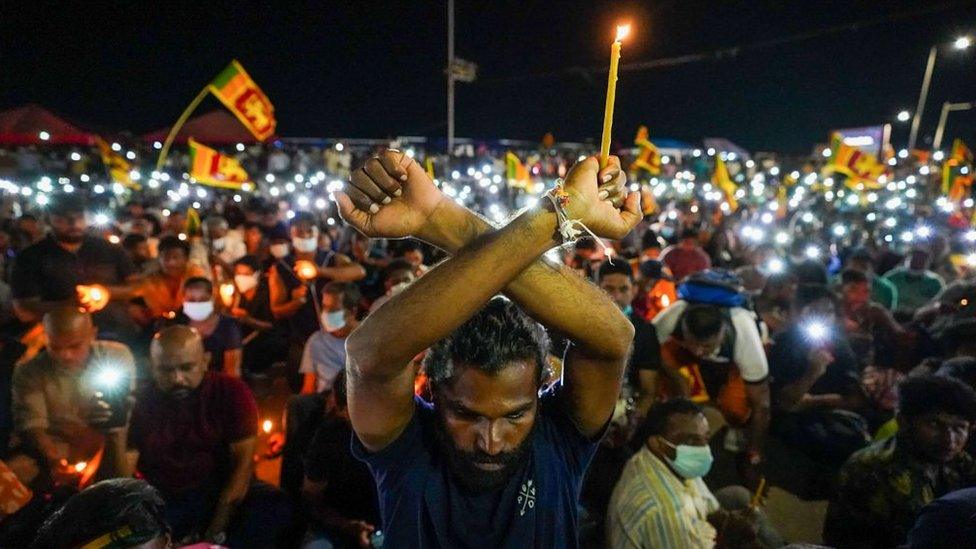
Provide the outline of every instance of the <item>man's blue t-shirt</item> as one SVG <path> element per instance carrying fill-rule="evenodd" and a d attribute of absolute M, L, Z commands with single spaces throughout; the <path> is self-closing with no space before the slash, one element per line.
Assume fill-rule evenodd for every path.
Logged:
<path fill-rule="evenodd" d="M 356 436 L 352 437 L 353 454 L 368 465 L 377 484 L 384 530 L 384 547 L 457 548 L 468 547 L 517 548 L 578 547 L 578 499 L 584 473 L 598 445 L 600 436 L 591 440 L 582 435 L 550 394 L 541 399 L 536 424 L 532 432 L 528 457 L 503 486 L 485 493 L 472 495 L 456 483 L 439 449 L 435 432 L 437 420 L 432 406 L 418 398 L 413 418 L 399 438 L 378 453 L 369 453 Z"/>

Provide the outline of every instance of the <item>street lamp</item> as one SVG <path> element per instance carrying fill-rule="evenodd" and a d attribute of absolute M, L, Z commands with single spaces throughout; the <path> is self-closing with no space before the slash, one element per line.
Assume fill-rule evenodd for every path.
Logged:
<path fill-rule="evenodd" d="M 931 46 L 920 92 L 918 104 L 912 122 L 908 144 L 908 149 L 913 149 L 915 145 L 921 118 L 930 85 L 936 59 L 937 52 L 939 44 Z M 954 40 L 953 47 L 958 50 L 963 50 L 968 48 L 972 43 L 972 39 L 967 36 L 963 36 Z"/>
<path fill-rule="evenodd" d="M 897 120 L 900 122 L 904 122 L 908 121 L 911 117 L 911 114 L 906 110 L 901 110 L 897 115 Z"/>

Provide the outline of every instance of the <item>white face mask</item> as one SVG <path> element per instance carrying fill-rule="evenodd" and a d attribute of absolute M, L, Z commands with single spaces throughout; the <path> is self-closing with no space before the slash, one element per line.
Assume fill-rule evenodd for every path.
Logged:
<path fill-rule="evenodd" d="M 289 253 L 289 245 L 286 243 L 279 244 L 273 244 L 269 246 L 269 251 L 272 256 L 279 259 L 286 257 Z"/>
<path fill-rule="evenodd" d="M 194 321 L 201 321 L 206 319 L 213 313 L 214 305 L 212 301 L 208 301 L 204 302 L 183 302 L 183 312 L 189 318 Z"/>
<path fill-rule="evenodd" d="M 212 247 L 215 251 L 219 251 L 223 250 L 226 244 L 226 237 L 222 237 L 217 239 L 213 239 L 211 242 Z"/>
<path fill-rule="evenodd" d="M 318 244 L 318 240 L 316 237 L 304 238 L 293 237 L 292 240 L 292 244 L 296 251 L 307 253 L 316 251 Z"/>
<path fill-rule="evenodd" d="M 235 275 L 234 278 L 235 283 L 238 289 L 241 293 L 245 293 L 256 287 L 259 283 L 260 274 L 251 275 Z"/>
<path fill-rule="evenodd" d="M 321 314 L 321 320 L 324 327 L 328 332 L 334 332 L 340 330 L 345 327 L 346 323 L 345 318 L 345 311 L 343 310 L 333 312 L 323 311 Z"/>

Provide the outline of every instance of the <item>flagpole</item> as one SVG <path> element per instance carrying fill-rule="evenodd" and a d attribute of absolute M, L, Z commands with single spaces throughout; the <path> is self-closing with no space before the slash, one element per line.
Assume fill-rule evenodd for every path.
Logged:
<path fill-rule="evenodd" d="M 171 129 L 163 145 L 158 158 L 156 166 L 156 171 L 161 171 L 169 151 L 171 145 L 176 136 L 190 115 L 209 93 L 210 83 L 199 92 L 199 93 L 183 112 Z"/>

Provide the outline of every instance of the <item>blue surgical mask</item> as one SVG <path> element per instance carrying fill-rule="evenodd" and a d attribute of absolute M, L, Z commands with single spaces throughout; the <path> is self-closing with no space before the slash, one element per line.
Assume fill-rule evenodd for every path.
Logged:
<path fill-rule="evenodd" d="M 321 321 L 326 331 L 331 332 L 339 331 L 346 326 L 345 318 L 345 314 L 344 310 L 339 310 L 332 312 L 323 311 L 321 314 Z"/>
<path fill-rule="evenodd" d="M 632 315 L 633 311 L 633 306 L 629 304 L 621 311 L 625 314 L 624 315 L 628 316 Z"/>
<path fill-rule="evenodd" d="M 685 479 L 701 478 L 709 472 L 713 463 L 713 457 L 709 446 L 675 445 L 668 441 L 662 437 L 661 440 L 670 447 L 675 449 L 676 455 L 674 460 L 669 459 L 665 455 L 665 459 L 675 472 Z"/>

